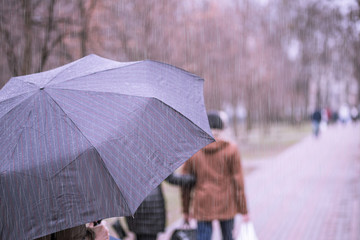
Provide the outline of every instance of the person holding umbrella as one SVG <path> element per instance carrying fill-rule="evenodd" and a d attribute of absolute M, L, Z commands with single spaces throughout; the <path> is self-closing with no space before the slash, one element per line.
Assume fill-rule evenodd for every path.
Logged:
<path fill-rule="evenodd" d="M 103 224 L 99 224 L 95 226 L 93 223 L 87 225 L 82 225 L 67 229 L 39 238 L 35 239 L 36 240 L 119 240 L 109 235 L 109 231 L 107 227 Z"/>
<path fill-rule="evenodd" d="M 221 228 L 223 239 L 228 240 L 233 239 L 232 235 L 232 231 L 234 227 L 234 218 L 237 213 L 241 213 L 245 222 L 250 220 L 248 213 L 244 188 L 244 180 L 241 163 L 240 154 L 235 144 L 222 140 L 219 136 L 223 127 L 223 122 L 218 112 L 209 112 L 208 117 L 209 123 L 216 141 L 208 145 L 191 157 L 184 165 L 183 170 L 183 174 L 194 174 L 197 180 L 193 190 L 194 193 L 192 201 L 194 218 L 197 220 L 197 240 L 210 240 L 212 233 L 212 220 L 219 220 Z M 182 188 L 182 205 L 185 222 L 189 222 L 189 210 L 191 195 L 191 190 L 187 188 Z"/>

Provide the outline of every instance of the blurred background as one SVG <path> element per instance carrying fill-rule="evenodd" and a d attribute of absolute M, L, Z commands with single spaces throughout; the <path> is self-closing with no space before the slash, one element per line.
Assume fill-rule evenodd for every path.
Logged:
<path fill-rule="evenodd" d="M 49 70 L 92 53 L 118 61 L 134 61 L 148 59 L 169 63 L 205 78 L 204 92 L 206 108 L 221 110 L 227 119 L 228 136 L 238 143 L 245 160 L 275 155 L 311 133 L 310 115 L 317 108 L 322 108 L 329 124 L 337 121 L 340 109 L 346 109 L 350 120 L 350 112 L 360 108 L 360 0 L 181 0 L 24 0 L 1 0 L 0 11 L 0 88 L 12 77 Z M 170 223 L 180 217 L 180 209 L 176 208 L 178 196 L 169 194 L 168 202 L 175 202 L 175 212 L 169 212 Z M 166 192 L 178 191 L 168 185 Z"/>
<path fill-rule="evenodd" d="M 205 99 L 207 108 L 227 111 L 231 123 L 243 120 L 247 131 L 251 130 L 257 124 L 265 128 L 272 123 L 285 122 L 295 124 L 302 123 L 317 106 L 337 111 L 342 105 L 358 106 L 360 97 L 360 53 L 360 0 L 350 0 L 253 0 L 155 0 L 50 0 L 46 1 L 30 0 L 7 1 L 2 0 L 0 7 L 0 88 L 4 85 L 10 77 L 43 71 L 56 67 L 92 53 L 108 58 L 120 61 L 133 61 L 147 59 L 156 60 L 172 64 L 203 77 L 205 81 Z M 238 134 L 237 124 L 233 133 Z"/>

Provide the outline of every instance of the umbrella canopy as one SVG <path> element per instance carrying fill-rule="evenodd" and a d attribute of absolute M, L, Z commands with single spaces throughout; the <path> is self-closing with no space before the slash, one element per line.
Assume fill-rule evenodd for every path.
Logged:
<path fill-rule="evenodd" d="M 146 196 L 171 173 L 201 148 L 214 141 L 210 131 L 203 99 L 203 79 L 183 70 L 170 65 L 149 60 L 123 63 L 107 59 L 94 55 L 90 55 L 74 62 L 46 72 L 11 78 L 0 92 L 0 239 L 31 239 L 96 220 L 110 217 L 132 215 Z"/>

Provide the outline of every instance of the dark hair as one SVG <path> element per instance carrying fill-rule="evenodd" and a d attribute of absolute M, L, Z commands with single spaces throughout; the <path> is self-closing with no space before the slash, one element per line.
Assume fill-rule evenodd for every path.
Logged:
<path fill-rule="evenodd" d="M 208 114 L 208 118 L 209 124 L 211 129 L 223 129 L 223 122 L 218 112 L 216 111 L 210 111 Z"/>
<path fill-rule="evenodd" d="M 92 229 L 88 228 L 86 230 L 86 237 L 91 240 L 95 240 L 95 233 Z"/>

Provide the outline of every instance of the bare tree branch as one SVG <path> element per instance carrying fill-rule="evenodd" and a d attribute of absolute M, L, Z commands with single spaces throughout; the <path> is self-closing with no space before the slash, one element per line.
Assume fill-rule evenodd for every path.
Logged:
<path fill-rule="evenodd" d="M 4 36 L 5 44 L 2 44 L 2 47 L 7 57 L 7 61 L 9 69 L 13 76 L 17 76 L 19 75 L 18 68 L 18 61 L 17 57 L 15 53 L 15 47 L 12 40 L 10 36 L 11 36 L 10 32 L 7 29 L 3 28 L 1 24 L 0 25 L 0 31 L 3 36 Z"/>

